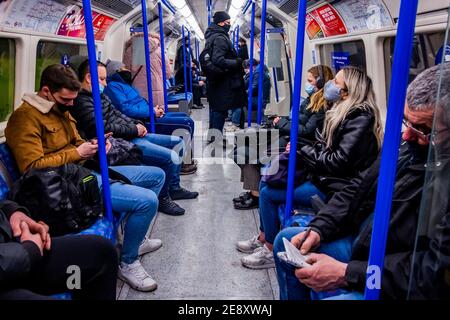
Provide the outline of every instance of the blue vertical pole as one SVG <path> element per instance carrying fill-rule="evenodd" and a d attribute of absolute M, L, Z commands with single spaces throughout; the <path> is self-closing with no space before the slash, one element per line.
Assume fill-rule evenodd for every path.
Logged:
<path fill-rule="evenodd" d="M 187 78 L 186 59 L 186 54 L 185 35 L 185 28 L 183 24 L 182 29 L 182 36 L 183 54 L 183 60 L 184 66 L 183 64 L 184 72 L 184 78 L 185 96 L 185 100 L 188 100 L 188 96 L 187 91 L 188 91 L 187 84 Z"/>
<path fill-rule="evenodd" d="M 236 48 L 235 39 L 235 29 L 233 29 L 232 34 L 232 44 L 233 48 Z"/>
<path fill-rule="evenodd" d="M 211 0 L 207 0 L 208 16 L 208 27 L 211 23 L 211 10 L 212 12 L 211 4 Z"/>
<path fill-rule="evenodd" d="M 250 70 L 249 77 L 248 98 L 248 117 L 247 121 L 248 123 L 248 127 L 251 127 L 252 111 L 252 100 L 253 94 L 252 90 L 253 86 L 253 82 L 254 74 L 253 70 L 254 48 L 254 36 L 255 14 L 255 2 L 252 0 L 251 19 L 251 25 L 250 46 L 250 65 L 249 63 Z"/>
<path fill-rule="evenodd" d="M 236 34 L 236 51 L 238 51 L 239 47 L 239 43 L 240 31 L 240 27 L 238 24 Z"/>
<path fill-rule="evenodd" d="M 264 73 L 265 43 L 266 21 L 266 14 L 267 0 L 262 0 L 262 6 L 261 29 L 261 33 L 260 40 L 261 38 L 260 55 L 259 75 L 258 92 L 258 105 L 257 122 L 260 126 L 262 119 L 262 115 L 263 93 L 263 87 Z"/>
<path fill-rule="evenodd" d="M 155 131 L 155 127 L 154 112 L 153 108 L 154 104 L 153 102 L 152 87 L 151 73 L 150 60 L 149 37 L 148 29 L 147 10 L 146 0 L 141 0 L 142 12 L 143 25 L 144 37 L 145 55 L 146 65 L 147 80 L 148 102 L 149 106 L 150 124 L 150 130 L 153 134 Z"/>
<path fill-rule="evenodd" d="M 104 139 L 101 138 L 104 136 L 104 129 L 101 100 L 99 89 L 98 71 L 95 47 L 95 41 L 93 28 L 91 4 L 90 0 L 83 0 L 83 10 L 85 22 L 86 36 L 87 41 L 89 62 L 91 78 L 92 92 L 94 102 L 94 106 L 96 126 L 96 132 L 98 139 L 98 153 L 99 157 L 102 182 L 102 189 L 106 214 L 106 218 L 110 221 L 113 222 L 111 195 L 109 180 L 107 159 L 106 154 L 106 144 Z"/>
<path fill-rule="evenodd" d="M 402 0 L 400 10 L 392 70 L 392 77 L 387 111 L 386 130 L 382 150 L 377 192 L 374 218 L 367 274 L 367 278 L 373 276 L 373 266 L 380 271 L 376 275 L 381 281 L 384 264 L 384 260 L 387 236 L 389 225 L 391 208 L 396 172 L 396 163 L 398 158 L 402 121 L 404 110 L 404 106 L 409 75 L 409 71 L 417 9 L 418 5 L 418 0 Z M 366 284 L 365 295 L 365 300 L 379 300 L 380 288 L 369 288 Z"/>
<path fill-rule="evenodd" d="M 276 68 L 273 68 L 273 74 L 274 84 L 276 99 L 277 104 L 279 101 L 279 94 L 278 90 L 277 77 Z"/>
<path fill-rule="evenodd" d="M 165 45 L 164 32 L 163 17 L 163 13 L 162 6 L 161 2 L 158 2 L 159 19 L 160 39 L 161 54 L 162 64 L 163 84 L 164 102 L 164 107 L 166 114 L 168 111 L 168 101 L 166 83 L 167 79 L 166 78 L 166 73 L 165 52 Z"/>
<path fill-rule="evenodd" d="M 193 93 L 193 89 L 192 87 L 193 83 L 192 78 L 192 58 L 191 41 L 191 33 L 192 32 L 188 31 L 188 47 L 189 59 L 188 59 L 190 82 L 189 80 L 190 88 L 190 92 Z"/>
<path fill-rule="evenodd" d="M 306 14 L 307 0 L 300 0 L 298 11 L 298 24 L 297 28 L 296 51 L 295 73 L 294 88 L 292 111 L 290 139 L 290 151 L 289 155 L 288 178 L 286 206 L 285 217 L 288 217 L 291 213 L 293 205 L 294 183 L 294 179 L 296 166 L 297 138 L 298 129 L 299 109 L 301 91 L 302 75 L 302 68 L 304 52 L 304 35 Z"/>

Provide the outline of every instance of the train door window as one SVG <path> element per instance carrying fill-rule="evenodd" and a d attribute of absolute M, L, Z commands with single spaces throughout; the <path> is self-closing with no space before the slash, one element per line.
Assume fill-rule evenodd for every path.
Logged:
<path fill-rule="evenodd" d="M 443 32 L 416 34 L 413 43 L 413 47 L 410 65 L 409 78 L 409 83 L 413 81 L 416 76 L 426 69 L 436 64 L 440 50 L 444 41 L 445 33 Z M 395 37 L 389 37 L 384 40 L 384 51 L 386 83 L 386 92 L 389 92 L 390 82 L 393 73 L 391 73 L 393 60 L 395 43 Z"/>
<path fill-rule="evenodd" d="M 11 39 L 0 38 L 0 121 L 5 121 L 10 114 L 13 110 L 14 106 L 14 98 L 15 76 L 15 41 Z"/>
<path fill-rule="evenodd" d="M 42 71 L 48 66 L 57 63 L 61 63 L 64 56 L 72 57 L 79 56 L 88 56 L 87 50 L 87 46 L 78 44 L 56 42 L 44 41 L 39 41 L 37 46 L 36 67 L 35 87 L 36 91 L 39 90 L 40 79 Z"/>
<path fill-rule="evenodd" d="M 366 57 L 365 48 L 364 44 L 362 40 L 353 41 L 340 43 L 328 44 L 320 46 L 320 50 L 321 60 L 323 64 L 330 66 L 333 70 L 335 74 L 343 67 L 351 65 L 352 66 L 357 66 L 366 71 Z"/>

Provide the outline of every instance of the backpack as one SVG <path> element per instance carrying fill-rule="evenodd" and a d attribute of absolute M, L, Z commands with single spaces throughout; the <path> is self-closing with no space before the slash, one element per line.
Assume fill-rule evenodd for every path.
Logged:
<path fill-rule="evenodd" d="M 212 41 L 207 44 L 199 56 L 199 60 L 201 67 L 202 72 L 206 75 L 208 81 L 212 81 L 219 80 L 223 75 L 227 73 L 227 70 L 217 66 L 212 62 L 212 58 L 213 46 L 215 39 L 219 36 L 216 36 Z"/>
<path fill-rule="evenodd" d="M 102 200 L 96 177 L 90 170 L 75 164 L 66 164 L 59 167 L 52 167 L 41 169 L 33 168 L 29 170 L 18 180 L 13 185 L 10 192 L 9 198 L 28 209 L 32 218 L 37 221 L 43 221 L 49 225 L 52 236 L 57 236 L 72 233 L 77 233 L 91 226 L 102 214 L 103 209 Z"/>

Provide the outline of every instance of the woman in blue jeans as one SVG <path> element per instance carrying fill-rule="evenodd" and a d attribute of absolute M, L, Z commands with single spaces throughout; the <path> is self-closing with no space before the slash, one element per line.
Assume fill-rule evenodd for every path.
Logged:
<path fill-rule="evenodd" d="M 383 137 L 382 123 L 380 113 L 375 101 L 372 83 L 371 79 L 360 68 L 350 67 L 345 67 L 338 72 L 333 80 L 329 80 L 324 86 L 324 98 L 333 105 L 326 113 L 322 134 L 316 133 L 317 142 L 313 145 L 304 145 L 299 147 L 297 152 L 298 164 L 296 170 L 304 170 L 310 180 L 294 189 L 294 202 L 303 206 L 310 206 L 311 197 L 316 194 L 324 198 L 341 188 L 353 178 L 372 164 L 378 155 Z M 280 227 L 280 222 L 278 216 L 278 206 L 286 201 L 286 190 L 274 189 L 261 182 L 259 205 L 260 209 L 261 233 L 249 240 L 237 242 L 237 250 L 251 254 L 241 259 L 243 266 L 254 269 L 270 268 L 274 266 L 273 244 Z M 289 144 L 285 152 L 290 150 Z"/>
<path fill-rule="evenodd" d="M 112 207 L 115 212 L 122 214 L 122 220 L 126 222 L 124 224 L 123 241 L 118 276 L 136 290 L 145 291 L 151 291 L 156 289 L 157 285 L 156 283 L 145 270 L 138 259 L 140 255 L 156 250 L 161 247 L 161 241 L 157 239 L 147 239 L 146 235 L 151 222 L 156 214 L 158 206 L 158 197 L 165 180 L 165 175 L 163 170 L 159 168 L 147 166 L 114 166 L 110 168 L 126 177 L 131 181 L 132 185 L 127 184 L 120 182 L 115 182 L 111 184 L 111 193 Z M 100 189 L 103 183 L 100 174 L 96 173 Z"/>

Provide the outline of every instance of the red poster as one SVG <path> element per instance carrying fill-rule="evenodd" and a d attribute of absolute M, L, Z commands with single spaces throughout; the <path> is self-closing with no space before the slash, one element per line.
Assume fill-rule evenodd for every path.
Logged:
<path fill-rule="evenodd" d="M 318 38 L 323 38 L 323 33 L 320 27 L 320 26 L 311 14 L 308 13 L 306 17 L 306 31 L 310 40 Z"/>
<path fill-rule="evenodd" d="M 310 13 L 314 18 L 321 28 L 325 36 L 327 37 L 331 36 L 347 34 L 347 29 L 342 19 L 336 10 L 329 4 L 326 4 L 322 6 L 310 12 Z"/>
<path fill-rule="evenodd" d="M 86 33 L 85 30 L 85 24 L 83 12 L 82 8 L 76 5 L 69 7 L 64 17 L 61 21 L 58 29 L 57 34 L 60 35 L 72 37 L 85 38 Z M 106 33 L 112 25 L 116 20 L 112 18 L 98 13 L 93 10 L 92 15 L 94 30 L 95 39 L 98 40 L 103 41 Z"/>

